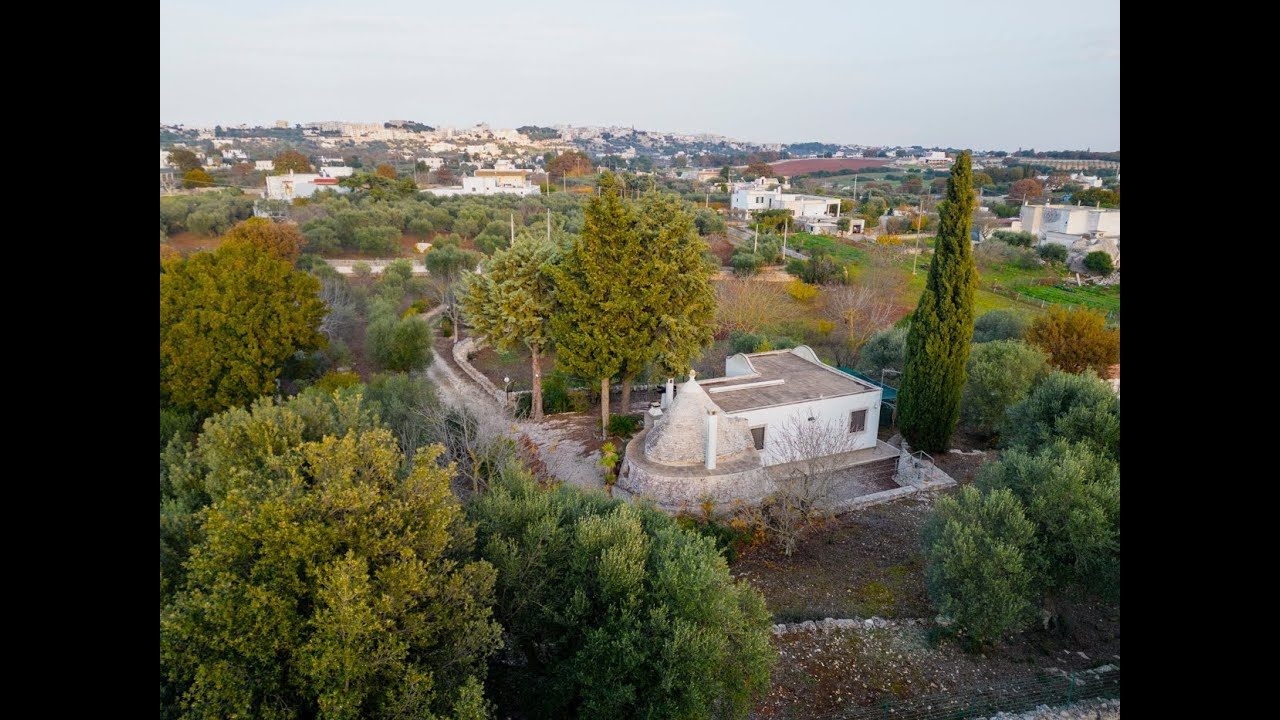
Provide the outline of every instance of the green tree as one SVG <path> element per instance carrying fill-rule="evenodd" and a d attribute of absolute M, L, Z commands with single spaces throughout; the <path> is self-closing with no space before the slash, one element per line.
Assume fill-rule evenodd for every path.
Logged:
<path fill-rule="evenodd" d="M 1099 206 L 1103 208 L 1119 208 L 1121 200 L 1119 190 L 1112 191 L 1099 188 L 1090 188 L 1073 194 L 1071 200 L 1087 206 Z"/>
<path fill-rule="evenodd" d="M 745 718 L 755 699 L 767 690 L 775 653 L 769 645 L 769 616 L 760 593 L 745 582 L 735 582 L 711 539 L 681 529 L 671 517 L 649 506 L 638 506 L 568 486 L 544 490 L 523 473 L 511 472 L 467 509 L 476 524 L 479 553 L 498 569 L 496 614 L 510 640 L 509 646 L 528 662 L 505 671 L 535 717 Z"/>
<path fill-rule="evenodd" d="M 370 356 L 383 371 L 406 372 L 425 368 L 431 363 L 431 327 L 420 315 L 415 314 L 398 318 L 393 311 L 381 312 L 376 315 L 371 311 L 371 320 L 366 331 L 366 342 Z"/>
<path fill-rule="evenodd" d="M 1020 247 L 1032 247 L 1038 244 L 1038 238 L 1033 234 L 1029 232 L 1016 232 L 1005 230 L 997 230 L 991 234 L 990 239 L 1003 242 L 1011 246 Z"/>
<path fill-rule="evenodd" d="M 1014 448 L 1003 453 L 998 461 L 983 465 L 977 474 L 976 483 L 985 490 L 1007 489 L 1022 501 L 1027 517 L 1036 527 L 1032 556 L 1039 579 L 1038 585 L 1049 595 L 1049 606 L 1055 607 L 1053 595 L 1075 589 L 1098 594 L 1118 602 L 1120 570 L 1120 472 L 1118 464 L 1091 445 L 1058 439 L 1034 452 Z"/>
<path fill-rule="evenodd" d="M 442 447 L 423 450 L 408 477 L 400 476 L 401 452 L 390 432 L 378 425 L 358 396 L 341 400 L 309 393 L 280 406 L 262 398 L 251 410 L 235 409 L 209 420 L 197 444 L 183 452 L 175 447 L 161 463 L 162 596 L 160 626 L 162 694 L 187 717 L 484 717 L 480 689 L 488 658 L 501 643 L 499 626 L 490 617 L 495 573 L 490 563 L 470 559 L 474 535 L 449 487 L 452 470 L 437 463 Z"/>
<path fill-rule="evenodd" d="M 631 323 L 635 326 L 627 343 L 621 348 L 625 356 L 621 370 L 622 380 L 621 406 L 623 414 L 630 412 L 630 390 L 635 379 L 649 364 L 655 364 L 660 372 L 669 376 L 687 373 L 692 363 L 712 341 L 716 302 L 707 266 L 701 260 L 708 247 L 695 230 L 693 217 L 679 198 L 670 194 L 652 193 L 643 197 L 633 215 L 635 223 L 631 231 L 636 237 L 633 246 L 636 252 L 620 279 L 630 306 Z"/>
<path fill-rule="evenodd" d="M 178 148 L 170 151 L 169 160 L 171 165 L 181 172 L 185 174 L 195 170 L 202 170 L 202 165 L 195 153 L 190 150 Z"/>
<path fill-rule="evenodd" d="M 1017 340 L 996 340 L 975 345 L 967 363 L 967 380 L 962 398 L 962 415 L 966 424 L 981 433 L 992 434 L 1002 425 L 1008 408 L 1026 398 L 1035 384 L 1050 373 L 1047 356 L 1037 348 Z"/>
<path fill-rule="evenodd" d="M 933 452 L 946 451 L 959 418 L 961 396 L 965 382 L 965 366 L 970 350 L 974 324 L 974 298 L 978 277 L 971 250 L 970 234 L 973 203 L 970 153 L 966 151 L 958 156 L 951 170 L 946 199 L 939 204 L 940 225 L 927 281 L 908 334 L 905 367 L 899 398 L 899 418 L 903 436 L 915 448 Z"/>
<path fill-rule="evenodd" d="M 880 378 L 884 369 L 897 370 L 900 374 L 904 368 L 908 327 L 894 327 L 877 332 L 859 349 L 857 370 L 873 378 Z M 898 382 L 892 374 L 886 374 L 885 383 L 892 385 Z"/>
<path fill-rule="evenodd" d="M 223 246 L 233 246 L 239 244 L 249 244 L 263 248 L 275 258 L 292 264 L 296 262 L 306 241 L 302 234 L 295 225 L 276 223 L 263 218 L 250 218 L 236 225 L 223 236 Z"/>
<path fill-rule="evenodd" d="M 984 494 L 967 485 L 957 495 L 940 497 L 923 530 L 926 567 L 926 581 L 930 597 L 940 613 L 951 618 L 973 644 L 980 646 L 989 644 L 1032 621 L 1035 574 L 1033 557 L 1034 525 L 1026 518 L 1019 500 L 1007 488 Z"/>
<path fill-rule="evenodd" d="M 1110 386 L 1090 371 L 1080 374 L 1055 372 L 1038 384 L 1025 400 L 1009 408 L 1001 435 L 1005 445 L 1035 451 L 1058 439 L 1089 444 L 1119 461 L 1120 401 Z"/>
<path fill-rule="evenodd" d="M 306 273 L 294 271 L 288 263 L 275 259 L 269 252 L 254 245 L 241 244 L 196 254 L 188 260 L 168 263 L 160 278 L 160 337 L 161 389 L 176 406 L 192 407 L 208 414 L 242 404 L 275 390 L 275 381 L 285 364 L 296 352 L 317 349 L 324 346 L 324 337 L 316 330 L 327 309 L 318 296 L 319 281 Z"/>
<path fill-rule="evenodd" d="M 464 313 L 472 327 L 499 350 L 508 351 L 517 344 L 522 344 L 529 349 L 531 357 L 532 383 L 531 414 L 534 421 L 543 420 L 541 355 L 549 339 L 549 326 L 555 308 L 553 290 L 552 269 L 559 260 L 559 249 L 538 235 L 520 234 L 511 248 L 496 253 L 487 263 L 484 274 L 467 274 L 459 299 Z"/>
<path fill-rule="evenodd" d="M 1110 275 L 1114 270 L 1113 262 L 1111 257 L 1106 251 L 1095 251 L 1087 254 L 1083 261 L 1084 267 L 1092 272 L 1104 275 Z"/>
<path fill-rule="evenodd" d="M 604 174 L 601 179 L 601 192 L 586 204 L 582 233 L 574 238 L 570 251 L 553 272 L 558 309 L 552 319 L 551 330 L 557 344 L 557 367 L 568 374 L 599 380 L 601 388 L 601 433 L 607 432 L 609 414 L 609 386 L 611 378 L 622 370 L 628 343 L 637 341 L 643 336 L 637 329 L 636 306 L 624 278 L 635 268 L 637 234 L 630 230 L 634 220 L 632 212 L 619 197 L 612 174 Z"/>
<path fill-rule="evenodd" d="M 196 169 L 185 173 L 183 176 L 183 187 L 187 189 L 204 188 L 214 187 L 216 184 L 212 177 L 202 169 Z"/>
<path fill-rule="evenodd" d="M 307 157 L 296 150 L 285 150 L 278 153 L 273 160 L 273 174 L 282 175 L 292 173 L 312 173 L 312 168 Z"/>
<path fill-rule="evenodd" d="M 459 328 L 459 304 L 457 300 L 457 293 L 460 288 L 460 281 L 464 274 L 475 270 L 483 257 L 474 251 L 465 250 L 455 245 L 446 245 L 442 247 L 433 247 L 423 258 L 424 265 L 430 274 L 430 283 L 438 301 L 448 306 L 449 317 L 454 328 Z"/>
<path fill-rule="evenodd" d="M 1105 323 L 1105 315 L 1084 307 L 1066 309 L 1056 305 L 1049 308 L 1049 312 L 1036 318 L 1027 332 L 1026 340 L 1042 349 L 1049 354 L 1051 365 L 1068 372 L 1078 373 L 1090 368 L 1099 376 L 1105 376 L 1110 366 L 1118 363 L 1120 359 L 1120 333 L 1118 329 L 1108 328 Z"/>
<path fill-rule="evenodd" d="M 1026 334 L 1031 322 L 1028 316 L 1024 313 L 1013 310 L 1003 309 L 989 310 L 975 320 L 973 339 L 973 343 L 984 343 L 997 340 L 1021 340 Z"/>

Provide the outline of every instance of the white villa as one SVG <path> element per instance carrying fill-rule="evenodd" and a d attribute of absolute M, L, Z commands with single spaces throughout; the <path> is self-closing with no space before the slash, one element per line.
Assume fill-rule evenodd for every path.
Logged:
<path fill-rule="evenodd" d="M 266 177 L 266 198 L 271 199 L 277 199 L 291 202 L 296 198 L 304 198 L 309 197 L 321 190 L 332 190 L 341 194 L 350 192 L 349 188 L 340 187 L 338 178 L 326 174 L 308 173 L 290 173 L 286 175 L 271 175 Z M 322 173 L 327 170 L 336 170 L 340 168 L 322 168 Z"/>
<path fill-rule="evenodd" d="M 1119 268 L 1120 254 L 1120 209 L 1110 209 L 1072 205 L 1028 205 L 1022 207 L 1020 218 L 1012 223 L 1011 230 L 1028 232 L 1036 236 L 1041 244 L 1050 243 L 1062 245 L 1068 248 L 1069 255 L 1082 255 L 1099 250 L 1104 251 L 1111 255 L 1115 266 Z"/>
<path fill-rule="evenodd" d="M 847 482 L 891 479 L 896 471 L 899 451 L 877 439 L 882 389 L 822 363 L 807 345 L 796 349 L 735 355 L 726 359 L 726 376 L 698 381 L 692 376 L 676 390 L 669 379 L 661 407 L 651 408 L 644 430 L 630 441 L 617 487 L 629 495 L 651 499 L 668 511 L 697 505 L 704 496 L 726 505 L 737 500 L 754 505 L 775 492 L 778 476 L 805 459 L 796 455 L 799 445 L 824 448 L 833 470 L 838 468 Z"/>
<path fill-rule="evenodd" d="M 421 191 L 439 196 L 513 194 L 524 196 L 541 194 L 541 188 L 529 181 L 528 176 L 533 170 L 506 166 L 500 168 L 476 170 L 474 176 L 462 178 L 462 186 L 425 189 Z"/>

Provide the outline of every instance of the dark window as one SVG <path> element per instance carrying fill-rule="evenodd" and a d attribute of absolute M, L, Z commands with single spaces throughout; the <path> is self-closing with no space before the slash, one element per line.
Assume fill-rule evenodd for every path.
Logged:
<path fill-rule="evenodd" d="M 763 450 L 764 444 L 765 426 L 750 429 L 753 437 L 755 448 L 758 450 Z"/>
<path fill-rule="evenodd" d="M 867 410 L 864 409 L 851 412 L 849 431 L 851 433 L 863 432 L 866 428 L 866 422 Z"/>

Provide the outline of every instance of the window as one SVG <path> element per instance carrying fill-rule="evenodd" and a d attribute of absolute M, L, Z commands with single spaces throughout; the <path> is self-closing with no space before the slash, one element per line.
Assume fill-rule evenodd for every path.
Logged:
<path fill-rule="evenodd" d="M 851 411 L 850 420 L 849 432 L 854 433 L 863 432 L 866 428 L 866 423 L 867 409 Z"/>
<path fill-rule="evenodd" d="M 754 445 L 757 450 L 761 450 L 764 448 L 765 426 L 761 426 L 750 429 L 754 441 Z"/>

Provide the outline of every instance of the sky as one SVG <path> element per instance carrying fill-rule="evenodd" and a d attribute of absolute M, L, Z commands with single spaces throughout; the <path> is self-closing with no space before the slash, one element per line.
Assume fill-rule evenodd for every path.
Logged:
<path fill-rule="evenodd" d="M 617 125 L 657 131 L 718 134 L 759 143 L 821 142 L 1017 150 L 1089 149 L 1106 152 L 1120 149 L 1120 0 L 1077 0 L 1066 5 L 997 0 L 863 0 L 788 2 L 725 1 L 487 0 L 443 3 L 435 0 L 160 0 L 160 123 L 194 126 L 349 121 L 413 120 L 434 126 Z"/>

